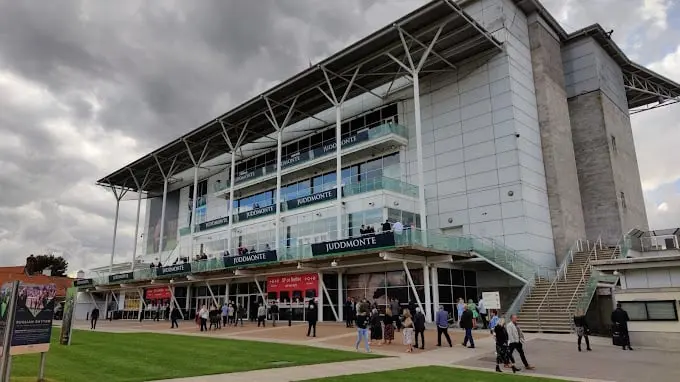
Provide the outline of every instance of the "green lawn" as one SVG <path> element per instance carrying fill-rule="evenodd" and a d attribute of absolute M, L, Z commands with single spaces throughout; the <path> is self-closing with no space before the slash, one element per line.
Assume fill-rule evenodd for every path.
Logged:
<path fill-rule="evenodd" d="M 130 333 L 120 334 L 74 330 L 71 346 L 58 345 L 58 330 L 55 330 L 51 346 L 47 356 L 46 377 L 50 382 L 127 382 L 174 378 L 282 367 L 343 361 L 376 357 L 362 353 L 329 350 L 313 347 L 176 335 L 145 333 Z M 36 381 L 39 363 L 39 354 L 14 356 L 12 363 L 12 382 Z"/>
<path fill-rule="evenodd" d="M 438 382 L 449 381 L 480 382 L 563 382 L 563 380 L 547 379 L 521 375 L 521 373 L 515 374 L 508 372 L 506 368 L 503 373 L 487 372 L 455 368 L 436 366 L 427 366 L 383 372 L 341 376 L 303 381 L 306 382 L 412 382 L 416 381 L 421 382 Z"/>

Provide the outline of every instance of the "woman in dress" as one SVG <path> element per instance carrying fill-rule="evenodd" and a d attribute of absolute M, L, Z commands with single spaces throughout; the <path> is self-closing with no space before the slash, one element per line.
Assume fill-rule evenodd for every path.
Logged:
<path fill-rule="evenodd" d="M 385 315 L 383 318 L 384 329 L 383 342 L 389 346 L 394 339 L 394 319 L 392 310 L 388 306 L 386 309 Z"/>
<path fill-rule="evenodd" d="M 410 353 L 414 350 L 412 345 L 413 343 L 414 323 L 410 311 L 406 308 L 403 313 L 404 320 L 403 321 L 403 328 L 404 344 L 408 346 L 406 352 Z"/>
<path fill-rule="evenodd" d="M 379 346 L 383 338 L 382 328 L 382 321 L 379 313 L 377 309 L 373 308 L 370 321 L 371 323 L 371 345 L 375 340 Z"/>
<path fill-rule="evenodd" d="M 472 327 L 475 331 L 477 328 L 477 319 L 479 318 L 479 314 L 477 310 L 477 306 L 476 305 L 472 299 L 469 299 L 468 304 L 468 310 L 469 310 L 473 313 Z"/>
<path fill-rule="evenodd" d="M 515 373 L 520 370 L 512 363 L 512 360 L 509 355 L 508 342 L 508 335 L 507 331 L 505 327 L 505 323 L 504 319 L 499 319 L 493 330 L 495 340 L 496 344 L 496 372 L 502 372 L 500 366 L 502 362 L 507 368 L 509 364 L 511 366 L 514 374 Z"/>

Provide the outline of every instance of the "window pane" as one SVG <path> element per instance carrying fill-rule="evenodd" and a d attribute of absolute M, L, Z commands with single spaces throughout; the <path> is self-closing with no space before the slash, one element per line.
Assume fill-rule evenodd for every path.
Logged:
<path fill-rule="evenodd" d="M 466 271 L 464 272 L 465 280 L 465 285 L 468 286 L 477 286 L 476 273 L 477 272 L 471 271 Z"/>
<path fill-rule="evenodd" d="M 463 275 L 463 271 L 461 270 L 454 269 L 453 271 L 452 269 L 452 285 L 464 285 Z M 462 296 L 456 296 L 456 298 L 460 297 L 464 297 L 464 295 L 460 295 Z"/>
<path fill-rule="evenodd" d="M 446 303 L 451 303 L 453 302 L 452 291 L 450 286 L 446 285 L 441 285 L 438 287 L 439 297 L 439 302 L 443 304 Z"/>
<path fill-rule="evenodd" d="M 437 268 L 438 280 L 439 284 L 442 285 L 451 285 L 451 276 L 450 269 L 446 268 Z"/>
<path fill-rule="evenodd" d="M 649 320 L 677 320 L 677 313 L 675 307 L 675 302 L 667 301 L 661 301 L 659 302 L 647 302 L 647 311 Z"/>
<path fill-rule="evenodd" d="M 630 319 L 634 321 L 643 321 L 647 320 L 647 316 L 645 304 L 644 302 L 621 302 L 622 307 L 628 314 Z"/>

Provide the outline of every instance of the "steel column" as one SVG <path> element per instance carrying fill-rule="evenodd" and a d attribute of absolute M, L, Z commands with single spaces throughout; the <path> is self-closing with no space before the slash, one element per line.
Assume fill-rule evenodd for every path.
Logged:
<path fill-rule="evenodd" d="M 421 223 L 420 227 L 423 232 L 423 240 L 426 240 L 427 223 L 426 218 L 426 212 L 425 193 L 424 182 L 422 132 L 421 114 L 420 105 L 420 94 L 418 73 L 414 73 L 413 78 L 414 106 L 415 117 L 417 169 L 419 193 L 419 212 Z"/>
<path fill-rule="evenodd" d="M 409 269 L 406 261 L 403 261 L 403 267 L 406 273 L 409 284 L 414 295 L 417 303 L 421 311 L 423 311 L 423 309 L 421 301 L 418 294 Z M 411 312 L 412 316 L 416 312 Z"/>
<path fill-rule="evenodd" d="M 341 144 L 342 140 L 341 121 L 342 116 L 341 111 L 342 102 L 335 106 L 336 112 L 336 194 L 337 192 L 336 201 L 336 213 L 337 239 L 343 239 L 342 212 L 342 151 Z"/>
<path fill-rule="evenodd" d="M 164 183 L 162 199 L 161 224 L 160 229 L 160 233 L 159 246 L 158 253 L 163 253 L 164 243 L 165 217 L 168 186 L 168 178 L 165 176 Z"/>
<path fill-rule="evenodd" d="M 427 264 L 423 264 L 424 288 L 425 305 L 425 309 L 424 313 L 426 318 L 426 322 L 432 322 L 432 309 L 431 292 L 430 273 L 430 269 Z"/>
<path fill-rule="evenodd" d="M 317 297 L 317 321 L 322 322 L 323 322 L 323 293 L 319 293 Z M 317 289 L 322 292 L 324 287 L 323 278 L 323 274 L 320 272 L 317 273 L 318 281 L 318 285 Z"/>
<path fill-rule="evenodd" d="M 231 156 L 230 175 L 230 188 L 229 195 L 228 218 L 228 250 L 230 254 L 234 253 L 234 249 L 232 247 L 233 216 L 234 193 L 235 171 L 236 164 L 235 159 L 235 150 L 232 150 Z"/>
<path fill-rule="evenodd" d="M 194 169 L 194 179 L 193 186 L 192 205 L 191 218 L 189 223 L 190 225 L 190 239 L 191 243 L 190 248 L 190 258 L 193 258 L 194 254 L 194 243 L 195 225 L 197 202 L 197 192 L 199 172 L 199 166 L 195 164 Z"/>
<path fill-rule="evenodd" d="M 111 252 L 109 270 L 109 274 L 111 274 L 114 260 L 116 243 L 117 233 L 117 231 L 119 216 L 120 198 L 117 197 L 114 221 L 114 228 Z"/>
<path fill-rule="evenodd" d="M 214 305 L 217 307 L 218 305 L 216 298 L 213 293 L 210 285 L 209 282 L 206 281 L 205 283 L 208 290 L 212 299 Z"/>
<path fill-rule="evenodd" d="M 275 248 L 277 252 L 277 256 L 280 256 L 279 251 L 280 242 L 280 238 L 281 202 L 281 169 L 282 147 L 282 136 L 283 130 L 279 129 L 277 132 L 277 152 L 276 179 L 276 197 L 275 201 L 276 203 L 275 226 L 276 224 L 275 233 Z"/>
<path fill-rule="evenodd" d="M 184 316 L 181 308 L 180 308 L 175 296 L 174 291 L 174 286 L 168 286 L 168 288 L 171 294 L 171 299 L 173 304 L 175 308 L 179 310 L 182 320 L 184 320 Z M 170 319 L 170 317 L 167 318 Z"/>
<path fill-rule="evenodd" d="M 336 320 L 336 321 L 340 322 L 341 320 L 339 316 L 333 303 L 329 293 L 322 278 L 320 278 L 320 285 L 321 283 L 323 293 L 328 301 L 328 305 L 330 306 Z M 340 302 L 339 301 L 338 306 L 339 307 L 340 306 Z"/>
<path fill-rule="evenodd" d="M 438 286 L 439 288 L 438 277 L 438 272 L 437 267 L 438 266 L 434 265 L 430 267 L 431 275 L 430 281 L 431 281 L 432 288 L 433 302 L 432 301 L 433 307 L 433 311 L 435 315 L 438 311 L 440 304 Z"/>
<path fill-rule="evenodd" d="M 137 208 L 136 215 L 136 221 L 134 237 L 134 243 L 132 256 L 131 267 L 131 272 L 134 272 L 135 268 L 137 249 L 138 244 L 139 228 L 141 208 L 142 196 L 142 191 L 143 190 L 139 189 L 138 194 Z"/>
<path fill-rule="evenodd" d="M 339 309 L 338 311 L 339 321 L 343 321 L 344 317 L 343 318 L 344 313 L 344 309 L 343 288 L 343 276 L 342 272 L 338 271 L 337 275 L 338 279 L 338 289 L 337 293 L 338 297 L 338 303 Z"/>

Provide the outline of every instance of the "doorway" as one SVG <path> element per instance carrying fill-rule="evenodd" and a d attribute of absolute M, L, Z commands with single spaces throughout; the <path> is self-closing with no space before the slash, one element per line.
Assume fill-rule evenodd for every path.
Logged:
<path fill-rule="evenodd" d="M 248 321 L 249 317 L 250 308 L 250 302 L 249 295 L 237 295 L 236 298 L 236 303 L 237 307 L 241 309 L 244 313 L 243 319 Z"/>

